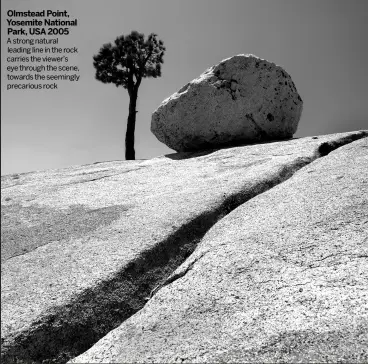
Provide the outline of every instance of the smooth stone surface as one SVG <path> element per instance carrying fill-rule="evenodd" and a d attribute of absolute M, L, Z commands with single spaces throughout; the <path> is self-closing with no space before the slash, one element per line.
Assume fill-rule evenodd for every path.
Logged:
<path fill-rule="evenodd" d="M 276 140 L 291 138 L 296 131 L 302 112 L 303 103 L 289 74 L 281 67 L 252 55 L 238 55 L 229 58 L 210 68 L 164 101 L 152 115 L 151 130 L 160 141 L 176 151 L 192 151 L 225 146 L 230 146 L 257 141 Z"/>
<path fill-rule="evenodd" d="M 85 351 L 107 333 L 144 306 L 151 293 L 188 257 L 207 230 L 232 209 L 290 177 L 297 170 L 333 149 L 365 136 L 368 132 L 352 132 L 197 153 L 174 154 L 145 161 L 110 162 L 1 177 L 2 239 L 1 310 L 2 360 L 9 362 L 15 358 L 29 362 L 31 358 L 39 361 L 52 358 L 68 359 Z"/>
<path fill-rule="evenodd" d="M 285 362 L 293 363 L 330 362 L 362 363 L 368 360 L 368 139 L 365 138 L 342 147 L 304 167 L 288 180 L 243 204 L 220 221 L 206 234 L 194 253 L 175 273 L 177 279 L 157 292 L 144 308 L 106 336 L 84 354 L 74 359 L 72 363 L 130 363 L 134 362 L 145 363 L 229 363 L 260 362 L 264 363 Z"/>

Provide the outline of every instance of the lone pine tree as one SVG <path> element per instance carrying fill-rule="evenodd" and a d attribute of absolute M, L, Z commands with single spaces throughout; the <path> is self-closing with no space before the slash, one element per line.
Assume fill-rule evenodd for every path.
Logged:
<path fill-rule="evenodd" d="M 151 33 L 145 41 L 144 34 L 134 31 L 128 35 L 122 35 L 116 38 L 114 46 L 110 43 L 104 44 L 101 48 L 98 54 L 93 56 L 93 64 L 96 69 L 96 79 L 104 83 L 113 83 L 117 87 L 121 86 L 128 90 L 130 99 L 125 142 L 125 156 L 126 160 L 135 160 L 134 138 L 136 118 L 136 109 L 138 90 L 143 77 L 152 77 L 156 78 L 161 76 L 161 66 L 165 49 L 161 40 L 157 40 L 157 34 Z"/>

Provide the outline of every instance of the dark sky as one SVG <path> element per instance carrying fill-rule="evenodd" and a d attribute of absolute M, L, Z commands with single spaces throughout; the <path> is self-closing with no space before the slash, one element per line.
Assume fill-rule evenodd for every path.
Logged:
<path fill-rule="evenodd" d="M 139 92 L 136 134 L 136 159 L 145 159 L 173 152 L 150 133 L 151 114 L 163 100 L 211 66 L 233 55 L 251 53 L 282 66 L 291 76 L 304 102 L 303 114 L 295 137 L 368 129 L 367 106 L 368 102 L 367 33 L 368 0 L 145 0 L 104 0 L 66 0 L 62 1 L 42 0 L 1 0 L 2 37 L 1 142 L 1 175 L 62 167 L 108 160 L 123 160 L 125 132 L 129 98 L 125 89 L 95 81 L 92 57 L 104 43 L 111 42 L 119 35 L 135 30 L 148 34 L 155 31 L 167 48 L 161 78 L 143 80 Z M 6 14 L 9 9 L 20 11 L 50 9 L 68 11 L 71 17 L 78 19 L 78 27 L 72 29 L 69 36 L 60 37 L 62 46 L 77 46 L 80 54 L 72 57 L 69 63 L 80 66 L 80 82 L 60 81 L 58 90 L 51 91 L 23 90 L 6 90 L 7 36 Z"/>

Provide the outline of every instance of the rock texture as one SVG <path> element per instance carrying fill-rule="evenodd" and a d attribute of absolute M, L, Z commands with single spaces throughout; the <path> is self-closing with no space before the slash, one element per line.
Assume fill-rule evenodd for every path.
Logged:
<path fill-rule="evenodd" d="M 151 363 L 238 363 L 251 362 L 264 363 L 287 362 L 293 363 L 330 362 L 362 363 L 368 361 L 368 182 L 368 140 L 364 139 L 345 146 L 300 170 L 289 180 L 250 200 L 225 217 L 206 234 L 194 253 L 172 276 L 169 283 L 156 293 L 143 309 L 105 337 L 87 352 L 75 359 L 71 363 Z"/>
<path fill-rule="evenodd" d="M 365 292 L 361 285 L 366 273 L 362 265 L 361 276 L 355 274 L 356 264 L 365 262 L 361 248 L 367 243 L 358 239 L 364 215 L 363 195 L 366 169 L 355 145 L 355 156 L 347 148 L 332 161 L 333 150 L 368 135 L 368 132 L 352 132 L 196 153 L 178 153 L 145 161 L 111 162 L 2 177 L 2 242 L 1 307 L 2 363 L 43 362 L 63 363 L 82 353 L 127 319 L 126 324 L 109 336 L 112 350 L 106 348 L 106 340 L 77 361 L 154 361 L 169 362 L 178 360 L 187 352 L 186 360 L 221 357 L 216 345 L 224 350 L 234 332 L 234 346 L 223 352 L 223 359 L 242 357 L 245 347 L 237 355 L 236 346 L 237 335 L 243 335 L 244 343 L 251 351 L 254 341 L 245 341 L 256 329 L 260 343 L 268 343 L 269 333 L 281 336 L 291 319 L 301 320 L 304 311 L 289 310 L 280 298 L 289 297 L 292 303 L 294 289 L 308 289 L 304 301 L 313 308 L 304 316 L 314 319 L 304 327 L 320 330 L 321 338 L 329 339 L 325 324 L 336 334 L 337 326 L 353 340 L 358 340 L 357 333 L 344 326 L 346 318 L 361 314 L 357 327 L 364 324 L 361 297 Z M 224 225 L 210 233 L 194 254 L 190 256 L 207 231 L 222 218 L 243 203 L 246 213 L 223 222 L 230 230 L 221 237 Z M 312 315 L 319 310 L 325 315 L 324 295 L 333 315 L 338 308 L 344 319 L 334 322 Z M 309 179 L 299 183 L 283 182 L 310 163 Z M 325 214 L 331 214 L 334 225 L 325 227 L 319 206 L 324 201 Z M 319 268 L 341 258 L 331 270 L 338 269 L 335 277 Z M 331 192 L 322 199 L 315 189 L 328 183 Z M 324 176 L 317 167 L 330 160 L 331 169 Z M 256 319 L 259 324 L 265 316 L 265 326 L 252 326 L 249 332 L 245 328 Z M 275 298 L 274 307 L 270 303 L 267 288 Z M 339 161 L 351 160 L 347 168 Z M 279 197 L 272 197 L 279 185 Z M 313 207 L 310 219 L 305 213 Z M 309 237 L 302 234 L 307 225 Z M 118 335 L 121 345 L 111 335 Z M 168 342 L 165 350 L 162 345 L 166 338 Z M 352 264 L 344 263 L 351 256 Z M 330 283 L 333 277 L 337 289 Z M 186 319 L 178 323 L 177 316 Z M 360 166 L 360 173 L 352 172 Z M 161 321 L 165 312 L 168 319 Z M 346 205 L 349 198 L 354 204 Z M 172 274 L 183 263 L 182 268 Z"/>
<path fill-rule="evenodd" d="M 238 55 L 224 60 L 217 65 L 210 68 L 197 78 L 186 85 L 177 92 L 164 101 L 152 115 L 151 130 L 157 138 L 171 148 L 177 151 L 192 151 L 225 146 L 230 146 L 259 141 L 291 138 L 296 131 L 301 115 L 303 103 L 289 74 L 279 66 L 252 55 Z"/>

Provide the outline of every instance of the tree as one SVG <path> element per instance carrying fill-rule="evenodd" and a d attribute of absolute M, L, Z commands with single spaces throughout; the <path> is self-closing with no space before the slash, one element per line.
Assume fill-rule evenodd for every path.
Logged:
<path fill-rule="evenodd" d="M 96 79 L 104 83 L 113 83 L 117 87 L 121 86 L 128 90 L 130 100 L 129 105 L 129 113 L 127 123 L 125 146 L 125 156 L 126 160 L 135 160 L 134 138 L 136 118 L 136 108 L 138 92 L 139 87 L 143 78 L 148 77 L 152 77 L 156 78 L 161 76 L 161 66 L 165 49 L 161 40 L 157 40 L 157 34 L 151 33 L 145 41 L 144 34 L 134 31 L 128 35 L 122 35 L 116 38 L 114 46 L 110 43 L 104 44 L 100 49 L 98 54 L 93 56 L 93 64 L 96 69 Z"/>

